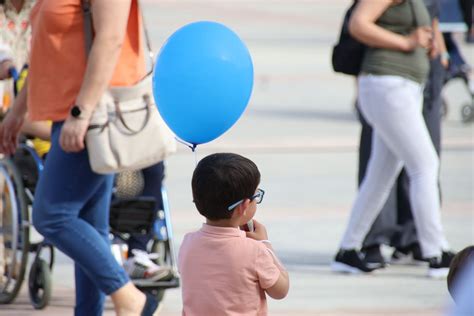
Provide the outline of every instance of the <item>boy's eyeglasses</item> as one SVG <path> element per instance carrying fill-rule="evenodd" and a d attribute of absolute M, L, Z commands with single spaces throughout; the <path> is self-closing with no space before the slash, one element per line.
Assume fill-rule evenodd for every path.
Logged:
<path fill-rule="evenodd" d="M 263 189 L 258 188 L 256 193 L 248 199 L 251 201 L 255 200 L 256 202 L 256 204 L 260 204 L 262 202 L 265 192 Z M 243 199 L 233 204 L 228 207 L 228 210 L 231 211 L 245 200 Z"/>

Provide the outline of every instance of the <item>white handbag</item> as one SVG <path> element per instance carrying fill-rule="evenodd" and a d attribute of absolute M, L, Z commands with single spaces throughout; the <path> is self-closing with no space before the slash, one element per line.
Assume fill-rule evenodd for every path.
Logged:
<path fill-rule="evenodd" d="M 110 87 L 103 95 L 92 116 L 89 128 L 86 137 L 86 143 L 91 167 L 94 172 L 101 174 L 113 173 L 128 170 L 141 169 L 157 163 L 163 160 L 170 154 L 176 151 L 176 144 L 173 133 L 169 129 L 161 117 L 153 101 L 152 84 L 152 73 L 150 72 L 146 77 L 133 86 L 121 87 Z M 89 1 L 83 1 L 85 23 L 86 46 L 88 52 L 92 43 L 92 18 L 87 6 Z M 146 28 L 144 28 L 148 49 L 152 60 L 152 52 Z"/>

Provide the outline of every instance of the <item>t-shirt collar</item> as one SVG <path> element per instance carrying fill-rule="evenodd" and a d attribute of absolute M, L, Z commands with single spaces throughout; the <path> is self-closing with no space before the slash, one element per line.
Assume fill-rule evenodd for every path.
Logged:
<path fill-rule="evenodd" d="M 213 226 L 203 223 L 201 230 L 202 232 L 210 234 L 225 236 L 240 237 L 244 237 L 246 236 L 245 232 L 237 228 L 233 227 L 223 227 Z"/>

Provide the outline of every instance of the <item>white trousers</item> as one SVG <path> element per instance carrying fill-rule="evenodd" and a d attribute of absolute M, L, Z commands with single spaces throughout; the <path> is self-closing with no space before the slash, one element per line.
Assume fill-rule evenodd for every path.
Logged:
<path fill-rule="evenodd" d="M 425 258 L 439 256 L 443 250 L 449 247 L 444 235 L 441 223 L 438 184 L 439 161 L 422 116 L 422 86 L 413 81 L 397 76 L 387 76 L 361 75 L 358 80 L 359 105 L 364 116 L 373 128 L 372 150 L 366 174 L 352 208 L 350 219 L 341 243 L 341 249 L 358 249 L 362 246 L 362 242 L 383 206 L 396 179 L 404 166 L 410 179 L 410 200 L 422 252 Z"/>

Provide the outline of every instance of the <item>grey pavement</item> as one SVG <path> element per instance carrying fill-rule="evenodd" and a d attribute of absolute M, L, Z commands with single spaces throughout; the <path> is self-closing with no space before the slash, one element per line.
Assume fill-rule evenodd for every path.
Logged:
<path fill-rule="evenodd" d="M 143 1 L 146 8 L 145 16 L 156 48 L 160 47 L 169 35 L 180 26 L 196 20 L 213 20 L 221 22 L 235 30 L 248 45 L 255 65 L 255 87 L 248 109 L 234 127 L 217 140 L 198 148 L 196 158 L 185 146 L 180 146 L 178 152 L 168 160 L 166 184 L 168 189 L 176 244 L 179 245 L 185 233 L 199 228 L 203 220 L 192 205 L 190 182 L 195 160 L 213 152 L 231 151 L 246 155 L 257 163 L 262 174 L 262 186 L 266 191 L 265 201 L 259 207 L 257 217 L 266 225 L 275 249 L 290 273 L 291 287 L 289 297 L 281 301 L 269 300 L 269 315 L 442 315 L 451 302 L 446 289 L 446 281 L 427 279 L 425 266 L 393 266 L 369 276 L 345 276 L 331 273 L 329 267 L 346 223 L 356 190 L 357 152 L 360 127 L 353 110 L 354 83 L 352 78 L 334 74 L 330 67 L 330 49 L 337 37 L 342 13 L 350 1 L 336 0 L 177 0 Z M 443 190 L 443 205 L 442 214 L 446 232 L 453 248 L 459 250 L 474 242 L 474 124 L 461 124 L 459 112 L 462 104 L 468 100 L 468 94 L 460 82 L 451 82 L 443 92 L 449 105 L 448 117 L 443 123 L 443 150 L 441 168 L 441 182 Z M 43 311 L 34 311 L 29 304 L 25 286 L 15 305 L 0 306 L 0 315 L 71 315 L 74 303 L 72 263 L 61 255 L 53 272 L 54 284 L 52 305 Z M 180 315 L 181 305 L 180 290 L 168 290 L 160 315 Z M 474 47 L 462 46 L 467 58 L 474 65 Z M 114 315 L 109 303 L 106 315 Z M 385 248 L 384 253 L 389 256 L 391 249 Z"/>

